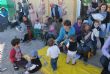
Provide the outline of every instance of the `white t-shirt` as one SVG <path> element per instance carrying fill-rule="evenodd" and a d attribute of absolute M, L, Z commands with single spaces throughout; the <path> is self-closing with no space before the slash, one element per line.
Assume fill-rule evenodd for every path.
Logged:
<path fill-rule="evenodd" d="M 94 36 L 97 37 L 99 37 L 99 31 L 95 28 L 94 28 L 91 35 L 91 38 L 94 42 Z"/>
<path fill-rule="evenodd" d="M 34 29 L 41 29 L 41 27 L 42 27 L 40 23 L 36 23 L 38 24 L 35 24 Z"/>
<path fill-rule="evenodd" d="M 54 59 L 55 58 L 57 58 L 60 53 L 60 48 L 59 50 L 58 46 L 54 45 L 50 47 L 49 47 L 47 51 L 47 56 L 49 56 Z"/>

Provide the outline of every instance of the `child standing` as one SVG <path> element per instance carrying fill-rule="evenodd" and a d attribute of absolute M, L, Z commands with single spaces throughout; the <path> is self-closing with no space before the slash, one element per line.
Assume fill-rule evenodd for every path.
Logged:
<path fill-rule="evenodd" d="M 67 55 L 67 59 L 66 62 L 69 63 L 70 61 L 71 58 L 72 60 L 72 65 L 75 65 L 76 63 L 76 59 L 77 61 L 76 57 L 77 47 L 77 42 L 76 42 L 74 37 L 72 35 L 69 40 L 69 41 L 66 46 L 67 46 L 68 51 Z"/>
<path fill-rule="evenodd" d="M 51 58 L 51 64 L 53 71 L 56 71 L 57 69 L 57 63 L 58 57 L 60 53 L 60 48 L 59 50 L 58 46 L 54 45 L 54 38 L 53 40 L 52 38 L 48 40 L 48 43 L 49 47 L 47 51 L 47 56 L 50 56 Z"/>
<path fill-rule="evenodd" d="M 100 27 L 100 21 L 96 20 L 94 20 L 93 28 L 92 31 L 91 36 L 92 46 L 91 50 L 92 49 L 94 56 L 96 53 L 97 47 L 97 43 L 99 39 Z M 99 45 L 99 44 L 98 43 L 98 45 Z"/>

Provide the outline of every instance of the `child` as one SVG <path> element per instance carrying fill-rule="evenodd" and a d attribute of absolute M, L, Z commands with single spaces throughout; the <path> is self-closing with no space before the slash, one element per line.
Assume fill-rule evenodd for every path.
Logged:
<path fill-rule="evenodd" d="M 15 39 L 12 40 L 11 43 L 13 47 L 12 48 L 10 52 L 10 60 L 13 65 L 15 70 L 18 70 L 19 68 L 19 66 L 25 68 L 26 64 L 28 63 L 27 60 L 26 60 L 22 57 L 22 53 L 19 45 L 20 43 L 20 39 L 15 38 Z"/>
<path fill-rule="evenodd" d="M 41 28 L 42 30 L 42 25 L 37 18 L 35 25 L 34 26 L 34 37 L 36 38 L 40 36 L 41 36 L 42 32 Z"/>
<path fill-rule="evenodd" d="M 34 29 L 38 29 L 41 30 L 41 26 L 42 28 L 41 24 L 37 18 L 35 25 L 34 24 Z"/>
<path fill-rule="evenodd" d="M 42 65 L 38 55 L 38 52 L 36 50 L 32 50 L 31 53 L 30 57 L 31 59 L 32 60 L 28 62 L 27 67 L 27 71 L 25 72 L 34 73 L 41 69 Z"/>
<path fill-rule="evenodd" d="M 92 44 L 92 48 L 91 48 L 93 52 L 94 56 L 96 54 L 97 44 L 98 39 L 99 41 L 99 36 L 100 26 L 99 28 L 100 24 L 100 21 L 96 20 L 95 19 L 93 26 L 91 37 Z"/>
<path fill-rule="evenodd" d="M 49 47 L 47 51 L 47 56 L 50 56 L 51 58 L 51 64 L 53 71 L 56 71 L 57 69 L 57 63 L 58 57 L 60 53 L 60 48 L 59 50 L 58 46 L 54 45 L 54 38 L 53 40 L 52 38 L 48 40 L 48 43 Z"/>
<path fill-rule="evenodd" d="M 76 42 L 74 37 L 72 35 L 69 40 L 69 41 L 66 46 L 67 46 L 68 51 L 67 55 L 67 59 L 66 62 L 69 63 L 71 58 L 72 60 L 72 65 L 76 64 L 76 58 L 77 46 L 77 42 Z"/>

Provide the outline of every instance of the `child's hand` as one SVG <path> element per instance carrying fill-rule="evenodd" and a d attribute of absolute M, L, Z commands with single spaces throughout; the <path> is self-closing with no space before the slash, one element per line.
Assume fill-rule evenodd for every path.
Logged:
<path fill-rule="evenodd" d="M 55 39 L 54 44 L 58 45 L 57 41 Z"/>
<path fill-rule="evenodd" d="M 60 43 L 61 47 L 64 43 L 64 41 L 63 41 Z"/>
<path fill-rule="evenodd" d="M 79 41 L 82 43 L 84 43 L 84 41 L 82 40 Z"/>

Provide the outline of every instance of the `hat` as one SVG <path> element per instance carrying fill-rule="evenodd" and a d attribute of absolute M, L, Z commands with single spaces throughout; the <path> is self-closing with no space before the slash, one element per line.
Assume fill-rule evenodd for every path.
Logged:
<path fill-rule="evenodd" d="M 1 11 L 3 9 L 5 9 L 5 7 L 1 7 Z"/>

